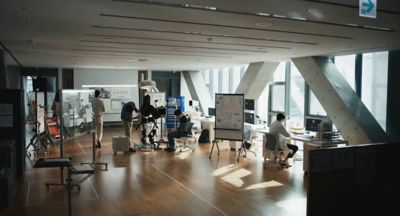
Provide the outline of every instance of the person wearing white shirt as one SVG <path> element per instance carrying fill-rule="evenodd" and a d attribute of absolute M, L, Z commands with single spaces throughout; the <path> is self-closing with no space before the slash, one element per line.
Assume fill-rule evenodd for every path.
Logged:
<path fill-rule="evenodd" d="M 105 109 L 103 101 L 99 98 L 100 94 L 100 92 L 99 90 L 95 90 L 94 109 L 95 121 L 96 133 L 97 139 L 97 143 L 96 147 L 99 148 L 101 148 L 101 141 L 103 133 L 103 114 L 105 111 Z"/>
<path fill-rule="evenodd" d="M 297 152 L 298 148 L 296 145 L 289 144 L 286 142 L 287 138 L 291 137 L 290 133 L 287 130 L 284 125 L 286 120 L 285 114 L 279 113 L 278 114 L 275 121 L 269 126 L 269 132 L 271 133 L 279 136 L 279 148 L 283 151 L 285 159 L 281 162 L 285 165 L 288 165 L 288 159 L 293 157 L 296 152 Z"/>

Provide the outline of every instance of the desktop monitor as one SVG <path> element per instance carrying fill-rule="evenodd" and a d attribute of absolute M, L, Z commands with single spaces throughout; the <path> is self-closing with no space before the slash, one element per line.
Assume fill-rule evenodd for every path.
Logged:
<path fill-rule="evenodd" d="M 215 108 L 208 108 L 208 115 L 211 116 L 215 116 L 216 115 L 216 111 Z"/>
<path fill-rule="evenodd" d="M 305 130 L 308 131 L 318 132 L 320 128 L 321 122 L 322 124 L 323 119 L 319 118 L 312 117 L 308 117 L 306 118 L 306 122 L 305 126 L 306 124 Z"/>
<path fill-rule="evenodd" d="M 254 102 L 256 102 L 252 99 L 245 99 L 245 110 L 255 110 L 255 107 Z"/>
<path fill-rule="evenodd" d="M 244 119 L 245 123 L 254 124 L 255 124 L 255 122 L 254 113 L 250 113 L 246 112 L 244 114 Z"/>

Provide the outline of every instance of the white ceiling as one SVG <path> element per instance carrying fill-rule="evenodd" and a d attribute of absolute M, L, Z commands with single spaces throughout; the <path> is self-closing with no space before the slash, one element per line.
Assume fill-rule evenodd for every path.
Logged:
<path fill-rule="evenodd" d="M 277 61 L 301 56 L 324 55 L 333 55 L 395 49 L 400 49 L 400 0 L 378 0 L 378 19 L 362 18 L 358 16 L 358 0 L 185 0 L 158 0 L 154 1 L 126 0 L 0 0 L 0 39 L 14 55 L 23 66 L 121 68 L 176 70 L 185 70 L 229 66 L 261 61 Z M 16 64 L 9 57 L 9 63 Z"/>

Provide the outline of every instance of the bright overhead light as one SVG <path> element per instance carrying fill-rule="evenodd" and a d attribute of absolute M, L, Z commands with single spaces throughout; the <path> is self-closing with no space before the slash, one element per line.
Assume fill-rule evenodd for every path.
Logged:
<path fill-rule="evenodd" d="M 261 12 L 257 12 L 256 15 L 263 16 L 270 16 L 270 14 Z"/>
<path fill-rule="evenodd" d="M 137 85 L 82 85 L 82 88 L 86 88 L 99 87 L 137 87 Z"/>
<path fill-rule="evenodd" d="M 151 89 L 156 87 L 156 85 L 155 81 L 149 80 L 143 80 L 139 82 L 139 88 L 142 89 Z"/>

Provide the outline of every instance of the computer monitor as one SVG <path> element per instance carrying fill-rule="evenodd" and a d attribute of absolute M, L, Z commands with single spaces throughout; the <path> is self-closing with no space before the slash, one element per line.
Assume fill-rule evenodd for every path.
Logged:
<path fill-rule="evenodd" d="M 314 117 L 306 117 L 306 125 L 305 130 L 308 131 L 318 132 L 320 128 L 321 122 L 322 124 L 323 119 Z"/>
<path fill-rule="evenodd" d="M 208 115 L 211 116 L 215 116 L 216 115 L 216 111 L 215 108 L 208 108 Z"/>
<path fill-rule="evenodd" d="M 245 99 L 245 110 L 255 110 L 254 100 L 252 99 Z"/>
<path fill-rule="evenodd" d="M 245 123 L 254 124 L 255 124 L 255 122 L 254 113 L 250 113 L 246 112 L 244 114 L 244 119 Z"/>

